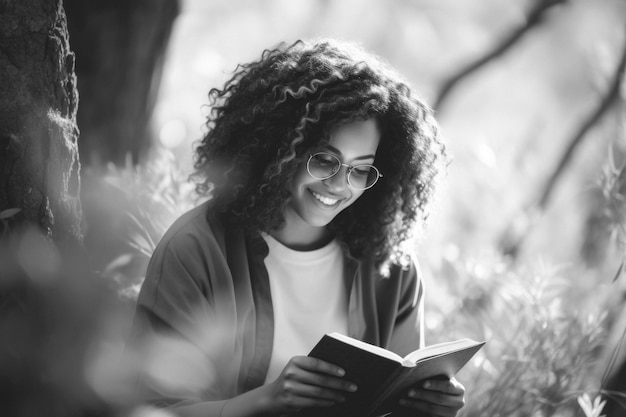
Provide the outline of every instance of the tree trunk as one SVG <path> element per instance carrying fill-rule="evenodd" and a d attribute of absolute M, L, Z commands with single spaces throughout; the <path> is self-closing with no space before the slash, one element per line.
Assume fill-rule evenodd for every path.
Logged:
<path fill-rule="evenodd" d="M 77 145 L 78 132 L 76 118 L 78 100 L 74 70 L 74 55 L 69 48 L 67 25 L 61 0 L 0 0 L 0 112 L 0 212 L 13 208 L 22 209 L 14 218 L 15 222 L 31 221 L 40 226 L 47 236 L 61 242 L 74 243 L 81 240 L 81 207 L 79 198 L 80 184 L 80 166 Z"/>
<path fill-rule="evenodd" d="M 156 100 L 166 49 L 174 21 L 179 12 L 179 0 L 65 0 L 69 29 L 73 47 L 77 54 L 76 70 L 78 78 L 78 87 L 81 94 L 81 104 L 78 114 L 78 124 L 81 130 L 79 144 L 83 163 L 95 166 L 110 162 L 123 166 L 128 154 L 137 163 L 149 148 L 151 140 L 149 124 Z"/>

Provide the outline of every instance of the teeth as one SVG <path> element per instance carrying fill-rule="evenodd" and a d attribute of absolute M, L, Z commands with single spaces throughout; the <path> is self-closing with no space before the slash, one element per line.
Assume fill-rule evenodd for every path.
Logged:
<path fill-rule="evenodd" d="M 312 192 L 313 196 L 319 201 L 326 205 L 332 205 L 336 204 L 338 200 L 326 197 L 314 192 Z"/>

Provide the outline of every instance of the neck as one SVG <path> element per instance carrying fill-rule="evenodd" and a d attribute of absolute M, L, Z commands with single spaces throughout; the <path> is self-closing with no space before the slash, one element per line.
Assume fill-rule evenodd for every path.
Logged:
<path fill-rule="evenodd" d="M 325 227 L 314 227 L 301 220 L 298 215 L 292 211 L 288 209 L 285 215 L 285 224 L 279 229 L 270 233 L 272 237 L 285 246 L 291 249 L 301 251 L 308 251 L 318 249 L 328 244 L 333 238 L 331 232 Z"/>

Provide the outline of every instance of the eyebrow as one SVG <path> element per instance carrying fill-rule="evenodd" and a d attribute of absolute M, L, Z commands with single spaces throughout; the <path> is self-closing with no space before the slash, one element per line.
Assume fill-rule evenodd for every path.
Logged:
<path fill-rule="evenodd" d="M 375 159 L 375 155 L 373 154 L 367 154 L 369 155 L 365 155 L 354 158 L 354 160 L 360 160 Z M 326 148 L 338 154 L 339 155 L 343 156 L 342 152 L 336 148 L 331 145 L 326 145 Z"/>

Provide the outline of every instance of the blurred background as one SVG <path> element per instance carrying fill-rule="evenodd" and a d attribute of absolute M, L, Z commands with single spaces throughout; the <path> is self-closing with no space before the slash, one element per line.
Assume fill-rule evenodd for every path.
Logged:
<path fill-rule="evenodd" d="M 221 86 L 238 64 L 259 58 L 263 49 L 302 38 L 332 37 L 357 41 L 395 66 L 435 111 L 453 159 L 416 250 L 426 281 L 427 344 L 464 336 L 489 341 L 479 356 L 458 377 L 468 390 L 463 416 L 626 416 L 626 354 L 623 345 L 626 329 L 626 273 L 623 269 L 626 255 L 626 81 L 626 1 L 614 0 L 247 0 L 95 1 L 65 0 L 71 46 L 75 53 L 80 98 L 78 116 L 86 258 L 97 285 L 80 291 L 97 298 L 111 294 L 97 309 L 99 319 L 85 338 L 84 361 L 77 365 L 86 388 L 115 415 L 160 415 L 158 411 L 135 407 L 122 388 L 133 365 L 118 366 L 137 291 L 154 246 L 174 219 L 199 202 L 188 179 L 193 164 L 193 143 L 202 137 L 209 89 Z M 61 318 L 54 325 L 64 329 Z"/>

